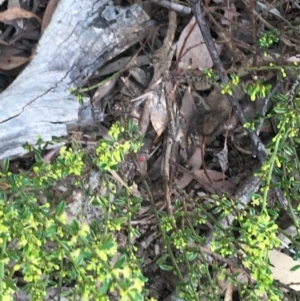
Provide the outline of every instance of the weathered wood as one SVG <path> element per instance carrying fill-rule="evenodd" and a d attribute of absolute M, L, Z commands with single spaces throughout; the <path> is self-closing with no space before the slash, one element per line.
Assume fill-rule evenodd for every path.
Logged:
<path fill-rule="evenodd" d="M 105 0 L 60 0 L 57 8 L 50 23 L 40 41 L 37 53 L 29 65 L 18 77 L 11 86 L 0 95 L 0 160 L 7 157 L 14 157 L 24 153 L 22 146 L 25 142 L 34 144 L 39 136 L 46 141 L 51 140 L 52 136 L 66 136 L 68 126 L 76 125 L 79 121 L 78 115 L 80 106 L 75 96 L 71 95 L 70 88 L 82 86 L 93 72 L 110 59 L 114 57 L 139 40 L 146 33 L 146 29 L 154 25 L 146 14 L 139 6 L 135 5 L 128 7 L 115 7 L 111 1 Z M 84 111 L 89 112 L 88 103 Z"/>

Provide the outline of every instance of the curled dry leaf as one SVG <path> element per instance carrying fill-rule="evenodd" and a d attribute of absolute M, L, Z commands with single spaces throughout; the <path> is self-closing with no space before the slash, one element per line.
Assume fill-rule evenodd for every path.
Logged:
<path fill-rule="evenodd" d="M 195 17 L 193 17 L 189 23 L 182 32 L 179 39 L 177 46 L 176 55 L 177 60 L 180 60 L 179 65 L 179 69 L 202 69 L 211 68 L 213 65 L 213 63 L 204 40 L 201 32 L 196 22 Z M 220 46 L 216 45 L 218 50 L 222 50 Z"/>
<path fill-rule="evenodd" d="M 152 110 L 150 118 L 153 126 L 157 134 L 158 137 L 162 134 L 166 127 L 168 122 L 168 116 L 166 107 L 165 98 L 163 97 L 159 97 L 156 95 L 154 96 L 155 102 L 155 103 Z"/>
<path fill-rule="evenodd" d="M 49 24 L 52 18 L 52 16 L 57 6 L 59 0 L 53 0 L 49 1 L 44 14 L 41 29 L 41 33 L 43 33 L 46 28 Z"/>
<path fill-rule="evenodd" d="M 191 88 L 189 86 L 188 90 L 187 88 L 182 99 L 182 104 L 180 110 L 181 115 L 183 116 L 187 124 L 188 123 L 192 121 L 193 120 L 191 120 L 194 116 L 198 109 L 194 101 L 194 99 L 191 92 Z"/>
<path fill-rule="evenodd" d="M 110 93 L 115 86 L 115 85 L 117 81 L 117 77 L 111 79 L 109 79 L 104 82 L 100 87 L 98 87 L 94 95 L 93 96 L 91 101 L 94 105 L 99 103 L 106 95 Z"/>
<path fill-rule="evenodd" d="M 208 168 L 207 172 L 209 177 L 213 183 L 213 185 L 217 187 L 230 193 L 233 193 L 236 189 L 235 185 L 230 182 L 230 181 L 225 179 L 223 173 L 213 170 L 209 170 Z M 201 178 L 206 181 L 208 181 L 208 180 L 203 169 L 199 170 L 193 172 L 197 177 Z M 209 185 L 204 185 L 201 181 L 200 183 L 204 189 L 210 193 L 214 194 L 215 193 L 215 189 Z"/>
<path fill-rule="evenodd" d="M 227 144 L 225 144 L 223 149 L 219 152 L 216 155 L 216 156 L 218 159 L 219 164 L 222 169 L 223 173 L 224 172 L 228 169 L 228 151 Z"/>
<path fill-rule="evenodd" d="M 189 86 L 185 91 L 184 95 L 182 99 L 182 104 L 180 109 L 180 113 L 179 117 L 180 123 L 177 133 L 176 141 L 178 141 L 180 145 L 181 149 L 181 158 L 183 158 L 184 162 L 187 162 L 188 157 L 187 150 L 187 141 L 188 125 L 192 124 L 196 113 L 198 110 L 197 106 L 195 104 L 193 96 L 191 92 L 191 88 Z"/>
<path fill-rule="evenodd" d="M 283 234 L 281 233 L 279 233 L 277 237 L 281 241 L 282 247 L 281 245 L 280 249 L 284 248 L 288 248 L 288 246 L 291 242 L 291 240 Z M 289 235 L 289 237 L 293 238 L 294 237 L 297 235 L 297 230 L 295 226 L 293 225 L 284 230 L 284 232 Z"/>
<path fill-rule="evenodd" d="M 200 147 L 197 147 L 194 152 L 188 163 L 192 167 L 192 171 L 197 172 L 199 169 L 202 165 L 202 152 Z M 192 176 L 188 174 L 186 172 L 178 182 L 177 185 L 181 188 L 183 189 L 184 188 L 193 180 L 193 176 Z"/>
<path fill-rule="evenodd" d="M 161 94 L 155 92 L 159 92 L 157 88 L 152 94 L 153 96 L 152 102 L 153 104 L 150 115 L 150 117 L 153 127 L 154 128 L 156 132 L 158 137 L 161 135 L 167 126 L 169 119 L 166 104 L 165 92 L 163 88 L 161 92 Z M 168 94 L 171 93 L 173 86 L 171 83 L 167 82 L 165 84 L 165 89 Z"/>
<path fill-rule="evenodd" d="M 299 266 L 299 262 L 294 260 L 289 256 L 276 250 L 271 250 L 269 254 L 269 258 L 272 265 L 271 268 L 272 274 L 274 279 L 277 280 L 293 289 L 293 290 L 300 291 L 300 276 L 299 269 L 292 271 L 291 269 L 296 266 Z M 292 285 L 291 286 L 292 283 L 296 283 Z"/>
<path fill-rule="evenodd" d="M 0 69 L 5 70 L 11 70 L 23 65 L 24 64 L 30 60 L 35 53 L 35 49 L 33 53 L 30 57 L 14 56 L 2 57 L 0 61 Z"/>
<path fill-rule="evenodd" d="M 42 21 L 38 16 L 31 12 L 25 10 L 21 8 L 16 7 L 12 7 L 3 12 L 0 13 L 0 22 L 6 23 L 7 21 L 11 21 L 17 19 L 25 18 L 26 19 L 31 18 L 36 18 L 40 24 Z"/>
<path fill-rule="evenodd" d="M 300 54 L 298 54 L 296 55 L 291 57 L 286 60 L 287 62 L 291 62 L 296 63 L 294 62 L 299 63 L 300 61 Z"/>
<path fill-rule="evenodd" d="M 221 20 L 221 24 L 223 25 L 232 26 L 233 22 L 233 20 L 240 16 L 240 13 L 237 12 L 235 7 L 234 3 L 231 3 L 229 7 L 230 8 L 224 8 L 226 7 L 221 8 L 224 10 L 224 15 L 222 19 Z"/>

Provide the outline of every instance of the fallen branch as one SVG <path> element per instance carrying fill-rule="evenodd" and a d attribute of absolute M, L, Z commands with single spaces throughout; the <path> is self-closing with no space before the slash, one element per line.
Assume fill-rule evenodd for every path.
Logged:
<path fill-rule="evenodd" d="M 7 157 L 14 157 L 26 153 L 22 147 L 25 142 L 35 144 L 39 136 L 45 141 L 51 140 L 52 136 L 67 136 L 68 130 L 79 125 L 85 125 L 93 123 L 93 115 L 88 99 L 85 100 L 85 106 L 81 107 L 75 96 L 71 94 L 70 89 L 81 87 L 96 69 L 144 37 L 147 29 L 154 25 L 139 5 L 133 5 L 129 7 L 117 7 L 107 0 L 94 1 L 90 0 L 83 1 L 61 0 L 58 5 L 49 25 L 46 29 L 39 43 L 37 53 L 31 62 L 10 87 L 0 95 L 0 160 Z"/>

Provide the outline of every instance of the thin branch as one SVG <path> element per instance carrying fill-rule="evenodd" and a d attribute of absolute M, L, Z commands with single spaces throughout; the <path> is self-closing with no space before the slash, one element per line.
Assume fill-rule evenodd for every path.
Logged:
<path fill-rule="evenodd" d="M 204 18 L 200 4 L 198 0 L 190 0 L 198 25 L 201 31 L 211 57 L 216 68 L 219 72 L 221 81 L 224 85 L 229 83 L 229 79 L 222 63 L 219 57 L 215 44 L 213 40 L 208 26 Z M 264 163 L 268 154 L 268 153 L 264 145 L 256 134 L 256 133 L 247 128 L 248 134 L 252 142 L 258 158 L 261 163 Z M 234 111 L 238 116 L 241 123 L 244 124 L 246 123 L 246 118 L 237 100 L 234 96 L 227 95 L 228 99 L 231 104 Z"/>

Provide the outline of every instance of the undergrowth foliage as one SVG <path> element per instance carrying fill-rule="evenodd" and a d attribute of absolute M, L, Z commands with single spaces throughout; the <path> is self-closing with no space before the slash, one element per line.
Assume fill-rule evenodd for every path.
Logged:
<path fill-rule="evenodd" d="M 299 79 L 297 79 L 287 95 L 277 93 L 273 98 L 273 110 L 266 116 L 244 125 L 254 130 L 261 119 L 273 119 L 277 127 L 277 133 L 267 146 L 269 155 L 266 161 L 256 173 L 263 181 L 259 193 L 253 194 L 251 204 L 239 211 L 239 200 L 235 200 L 225 195 L 221 198 L 217 196 L 211 196 L 210 203 L 200 198 L 192 198 L 178 187 L 173 187 L 179 197 L 176 202 L 176 209 L 172 217 L 161 214 L 159 221 L 160 227 L 166 247 L 165 252 L 157 262 L 162 270 L 175 273 L 178 278 L 177 290 L 179 297 L 184 300 L 218 300 L 224 286 L 232 285 L 238 289 L 239 297 L 243 300 L 259 301 L 265 296 L 269 300 L 280 301 L 283 297 L 283 292 L 273 278 L 269 256 L 269 251 L 278 247 L 282 244 L 277 237 L 279 229 L 276 223 L 279 215 L 279 204 L 269 205 L 268 198 L 270 190 L 275 187 L 282 189 L 287 201 L 286 209 L 292 218 L 299 235 L 299 190 L 300 186 L 299 177 L 299 135 L 300 121 L 298 117 L 300 108 Z M 252 84 L 243 86 L 245 91 L 254 102 L 258 97 L 267 98 L 271 92 L 271 85 L 258 81 Z M 210 250 L 205 249 L 206 235 L 195 231 L 201 224 L 207 224 L 213 227 L 213 239 Z M 232 95 L 235 86 L 240 82 L 235 74 L 231 83 L 222 87 L 222 93 Z M 298 72 L 298 66 L 284 68 L 272 65 L 263 68 L 277 70 L 284 78 L 289 70 Z M 229 214 L 234 217 L 232 225 L 225 228 L 221 223 Z M 212 261 L 216 257 L 227 264 L 228 268 L 222 267 Z M 300 247 L 296 237 L 293 241 L 296 250 Z M 240 258 L 240 266 L 234 264 L 233 258 Z M 299 259 L 300 251 L 295 251 L 294 259 Z M 188 273 L 183 273 L 182 265 L 186 267 Z M 273 182 L 273 176 L 281 181 Z M 300 267 L 298 264 L 294 270 Z"/>
<path fill-rule="evenodd" d="M 140 262 L 135 255 L 135 248 L 129 243 L 121 249 L 116 240 L 116 234 L 122 227 L 126 227 L 130 236 L 137 236 L 138 232 L 130 224 L 131 215 L 139 209 L 141 199 L 131 196 L 131 192 L 123 188 L 118 191 L 108 190 L 107 196 L 101 196 L 97 193 L 88 192 L 85 183 L 84 170 L 87 165 L 87 153 L 75 144 L 70 147 L 62 147 L 53 164 L 45 163 L 42 159 L 42 140 L 35 147 L 27 145 L 28 149 L 34 152 L 36 161 L 31 170 L 20 174 L 14 174 L 9 171 L 9 164 L 8 160 L 3 161 L 0 176 L 0 185 L 1 189 L 0 198 L 0 239 L 1 245 L 0 268 L 0 301 L 7 301 L 13 300 L 13 293 L 18 291 L 17 275 L 21 275 L 26 284 L 23 288 L 30 296 L 32 300 L 43 300 L 46 296 L 47 289 L 52 287 L 57 288 L 59 296 L 68 296 L 75 300 L 110 300 L 110 295 L 118 296 L 118 300 L 144 300 L 144 286 L 146 279 L 142 274 L 139 266 Z M 107 176 L 107 170 L 117 167 L 126 154 L 137 151 L 141 144 L 140 139 L 136 136 L 137 129 L 131 121 L 127 126 L 116 123 L 109 132 L 110 140 L 100 141 L 96 151 L 96 156 L 92 159 L 93 163 L 103 175 Z M 69 189 L 80 189 L 85 192 L 87 198 L 86 202 L 92 202 L 101 212 L 101 218 L 90 223 L 84 215 L 72 220 L 68 219 L 65 209 L 66 205 L 64 193 L 59 200 L 54 198 L 54 186 L 69 178 Z M 110 181 L 107 185 L 114 183 Z"/>
<path fill-rule="evenodd" d="M 62 147 L 53 163 L 45 163 L 42 156 L 44 142 L 39 140 L 36 146 L 26 145 L 27 149 L 35 153 L 35 162 L 31 169 L 20 174 L 9 172 L 9 160 L 3 160 L 0 176 L 0 239 L 1 245 L 0 268 L 0 301 L 11 301 L 19 286 L 17 280 L 20 275 L 25 281 L 24 289 L 33 300 L 43 300 L 50 287 L 57 288 L 58 295 L 83 300 L 111 300 L 111 296 L 120 301 L 141 301 L 147 299 L 146 280 L 141 270 L 141 260 L 135 256 L 136 249 L 131 238 L 139 236 L 139 232 L 130 224 L 141 205 L 141 199 L 133 196 L 131 190 L 119 185 L 111 175 L 128 154 L 137 152 L 142 145 L 136 125 L 131 121 L 113 124 L 109 132 L 109 139 L 100 139 L 93 156 L 75 143 L 68 147 Z M 269 206 L 268 201 L 269 190 L 276 186 L 283 191 L 287 201 L 287 208 L 299 232 L 299 202 L 299 136 L 300 121 L 298 117 L 300 109 L 299 82 L 297 78 L 287 95 L 278 93 L 273 98 L 273 110 L 264 119 L 273 118 L 277 127 L 277 133 L 267 146 L 270 155 L 257 174 L 262 180 L 261 192 L 252 195 L 252 204 L 238 211 L 239 201 L 227 196 L 210 196 L 210 201 L 205 201 L 200 198 L 192 197 L 173 183 L 169 183 L 177 193 L 172 217 L 152 206 L 165 250 L 156 263 L 162 270 L 173 273 L 178 277 L 177 292 L 182 300 L 218 300 L 224 292 L 225 283 L 237 287 L 240 298 L 244 300 L 258 301 L 264 296 L 273 301 L 282 300 L 283 294 L 273 279 L 268 255 L 269 251 L 279 246 L 277 219 L 280 205 Z M 86 203 L 94 206 L 102 213 L 91 222 L 84 213 L 74 219 L 68 218 L 66 201 L 75 190 L 81 190 L 86 199 Z M 258 97 L 267 97 L 271 90 L 271 86 L 259 81 L 243 87 L 253 101 Z M 101 174 L 100 186 L 106 188 L 104 195 L 87 187 L 87 170 L 94 169 Z M 233 75 L 231 83 L 222 87 L 223 94 L 232 94 L 241 81 L 237 75 Z M 209 225 L 214 234 L 210 250 L 205 248 L 207 233 L 197 230 L 204 224 Z M 128 236 L 125 246 L 120 246 L 116 240 L 117 234 L 125 229 Z M 225 228 L 221 221 L 229 215 L 234 216 L 234 222 Z M 54 192 L 62 182 L 67 187 L 66 192 L 58 196 Z M 296 259 L 300 257 L 298 239 L 293 239 Z M 276 70 L 282 75 L 287 73 L 282 67 L 270 66 L 265 68 Z M 255 130 L 258 121 L 244 125 Z M 272 180 L 274 175 L 281 181 L 276 183 Z M 234 264 L 233 258 L 238 258 L 240 263 Z M 208 77 L 215 77 L 209 70 Z"/>

